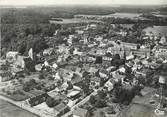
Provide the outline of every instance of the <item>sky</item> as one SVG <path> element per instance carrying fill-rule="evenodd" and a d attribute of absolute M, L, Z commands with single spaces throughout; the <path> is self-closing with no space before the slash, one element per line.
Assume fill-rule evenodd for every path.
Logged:
<path fill-rule="evenodd" d="M 88 5 L 86 4 L 91 5 L 121 5 L 119 4 L 124 5 L 160 5 L 167 4 L 167 0 L 0 0 L 0 5 L 83 5 L 81 4 Z"/>

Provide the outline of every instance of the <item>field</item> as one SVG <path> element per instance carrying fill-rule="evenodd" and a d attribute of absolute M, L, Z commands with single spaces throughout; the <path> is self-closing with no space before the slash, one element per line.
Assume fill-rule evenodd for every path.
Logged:
<path fill-rule="evenodd" d="M 143 30 L 144 32 L 145 30 L 146 34 L 149 34 L 151 32 L 156 35 L 160 34 L 159 33 L 163 36 L 167 36 L 167 32 L 166 34 L 167 30 L 167 26 L 154 26 L 152 27 L 148 27 Z"/>
<path fill-rule="evenodd" d="M 120 116 L 118 117 L 166 117 L 166 113 L 167 115 L 166 111 L 164 116 L 158 116 L 154 113 L 156 106 L 157 108 L 158 102 L 159 101 L 154 102 L 156 103 L 152 105 L 149 103 L 152 98 L 153 100 L 153 94 L 154 96 L 155 89 L 149 88 L 150 87 L 146 87 L 141 91 L 143 96 L 142 97 L 136 96 L 133 100 L 132 104 L 129 106 L 130 107 L 122 111 Z"/>
<path fill-rule="evenodd" d="M 0 101 L 0 117 L 39 117 L 29 112 L 24 110 L 9 103 L 5 101 L 1 100 Z"/>

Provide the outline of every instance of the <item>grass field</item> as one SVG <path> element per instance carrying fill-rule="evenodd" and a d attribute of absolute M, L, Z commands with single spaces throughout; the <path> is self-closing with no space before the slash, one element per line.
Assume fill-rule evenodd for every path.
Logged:
<path fill-rule="evenodd" d="M 160 34 L 159 33 L 163 36 L 167 36 L 167 26 L 154 26 L 152 27 L 148 27 L 143 30 L 144 32 L 145 30 L 146 34 L 149 34 L 151 32 L 156 35 Z"/>
<path fill-rule="evenodd" d="M 38 116 L 31 113 L 18 107 L 11 104 L 5 101 L 1 100 L 0 101 L 0 117 L 38 117 Z"/>

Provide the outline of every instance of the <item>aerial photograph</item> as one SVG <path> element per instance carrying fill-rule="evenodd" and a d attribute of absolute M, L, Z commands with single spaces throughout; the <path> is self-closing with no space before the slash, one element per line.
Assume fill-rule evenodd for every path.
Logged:
<path fill-rule="evenodd" d="M 0 117 L 167 117 L 167 0 L 0 0 Z"/>

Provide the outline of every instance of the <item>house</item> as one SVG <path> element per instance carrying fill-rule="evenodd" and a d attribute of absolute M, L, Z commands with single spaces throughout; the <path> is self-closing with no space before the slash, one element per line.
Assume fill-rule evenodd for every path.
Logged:
<path fill-rule="evenodd" d="M 137 76 L 143 76 L 145 79 L 148 71 L 149 73 L 149 69 L 144 69 L 144 68 L 140 70 L 138 70 L 135 72 Z"/>
<path fill-rule="evenodd" d="M 114 87 L 114 85 L 109 79 L 105 84 L 104 86 L 107 87 L 108 91 L 111 91 Z"/>
<path fill-rule="evenodd" d="M 120 32 L 115 32 L 120 35 L 125 36 L 127 35 L 127 32 L 124 30 L 120 30 Z"/>
<path fill-rule="evenodd" d="M 106 69 L 107 72 L 111 72 L 116 70 L 118 69 L 114 66 L 111 66 Z"/>
<path fill-rule="evenodd" d="M 70 109 L 67 105 L 62 102 L 63 103 L 61 103 L 54 107 L 54 111 L 56 111 L 57 115 L 54 116 L 60 117 L 69 111 L 70 111 Z"/>
<path fill-rule="evenodd" d="M 13 79 L 13 74 L 9 71 L 4 71 L 6 72 L 1 72 L 0 75 L 0 79 L 1 77 L 0 82 L 10 81 L 9 80 Z"/>
<path fill-rule="evenodd" d="M 103 56 L 103 60 L 106 61 L 111 61 L 112 59 L 112 54 L 110 52 L 106 52 L 105 56 Z"/>
<path fill-rule="evenodd" d="M 76 30 L 75 32 L 78 34 L 83 34 L 85 32 L 82 30 Z"/>
<path fill-rule="evenodd" d="M 128 55 L 130 56 L 126 56 L 126 61 L 128 61 L 134 59 L 134 55 Z"/>
<path fill-rule="evenodd" d="M 154 53 L 156 55 L 154 56 L 158 58 L 161 57 L 165 57 L 166 59 L 167 55 L 167 46 L 157 46 Z"/>
<path fill-rule="evenodd" d="M 124 67 L 122 67 L 117 70 L 119 73 L 125 73 L 125 71 L 126 71 Z"/>
<path fill-rule="evenodd" d="M 79 75 L 75 73 L 74 73 L 73 77 L 71 79 L 72 84 L 77 86 L 81 86 L 81 84 L 83 83 L 83 79 L 84 78 L 80 77 L 80 75 Z"/>
<path fill-rule="evenodd" d="M 105 55 L 106 54 L 106 50 L 104 49 L 97 49 L 96 51 L 96 55 Z"/>
<path fill-rule="evenodd" d="M 138 45 L 139 44 L 131 43 L 121 42 L 121 46 L 122 44 L 123 48 L 127 48 L 136 50 Z"/>
<path fill-rule="evenodd" d="M 142 49 L 132 50 L 132 55 L 133 55 L 140 57 L 144 57 L 142 56 L 146 57 L 150 57 L 151 51 L 149 48 L 140 48 Z"/>
<path fill-rule="evenodd" d="M 159 42 L 160 44 L 164 45 L 166 43 L 166 39 L 164 35 L 163 38 L 162 36 Z"/>
<path fill-rule="evenodd" d="M 61 94 L 56 92 L 48 92 L 48 95 L 56 100 L 60 99 L 64 101 L 65 100 L 67 100 L 67 96 L 65 94 Z"/>
<path fill-rule="evenodd" d="M 74 115 L 71 117 L 88 117 L 88 111 L 86 109 L 80 108 L 76 108 L 78 109 L 74 110 L 72 115 Z"/>
<path fill-rule="evenodd" d="M 10 51 L 8 52 L 7 52 L 6 56 L 6 60 L 11 63 L 11 62 L 15 61 L 19 53 L 15 51 Z"/>
<path fill-rule="evenodd" d="M 92 29 L 96 29 L 97 27 L 97 25 L 95 24 L 91 24 L 88 26 Z"/>
<path fill-rule="evenodd" d="M 49 95 L 45 92 L 38 90 L 32 90 L 28 92 L 28 94 L 30 98 L 28 100 L 28 104 L 29 102 L 30 106 L 35 106 L 44 102 L 45 102 L 48 96 Z"/>
<path fill-rule="evenodd" d="M 74 55 L 77 55 L 82 56 L 83 54 L 83 52 L 79 52 L 77 48 L 75 48 L 73 52 Z"/>
<path fill-rule="evenodd" d="M 117 81 L 125 78 L 127 76 L 119 74 L 119 72 L 118 71 L 114 71 L 113 73 L 112 71 L 112 76 L 115 81 Z"/>
<path fill-rule="evenodd" d="M 101 64 L 103 61 L 102 56 L 97 56 L 95 62 L 97 64 Z"/>
<path fill-rule="evenodd" d="M 11 67 L 11 71 L 10 72 L 14 75 L 22 73 L 24 73 L 24 69 L 17 67 Z"/>
<path fill-rule="evenodd" d="M 18 67 L 24 69 L 25 65 L 25 64 L 24 58 L 26 57 L 18 55 L 16 59 L 17 60 L 13 62 L 15 63 L 13 63 L 15 67 Z"/>
<path fill-rule="evenodd" d="M 53 63 L 52 67 L 55 69 L 59 66 L 55 63 Z"/>
<path fill-rule="evenodd" d="M 99 70 L 94 67 L 90 67 L 88 70 L 88 72 L 93 74 L 97 72 Z"/>
<path fill-rule="evenodd" d="M 46 56 L 47 55 L 51 55 L 53 52 L 53 48 L 47 48 L 49 49 L 45 49 L 43 52 L 43 55 Z"/>
<path fill-rule="evenodd" d="M 74 100 L 80 97 L 81 95 L 81 91 L 77 90 L 73 90 L 71 91 L 67 94 L 67 96 L 68 98 Z"/>

